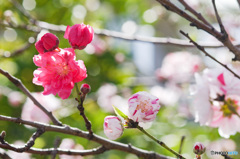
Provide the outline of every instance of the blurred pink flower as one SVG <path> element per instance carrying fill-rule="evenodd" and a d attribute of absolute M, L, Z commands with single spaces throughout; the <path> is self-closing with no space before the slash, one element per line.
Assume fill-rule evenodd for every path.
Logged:
<path fill-rule="evenodd" d="M 47 52 L 43 54 L 35 55 L 33 58 L 35 65 L 41 67 L 34 71 L 34 74 L 33 83 L 37 85 L 41 85 L 45 88 L 43 94 L 46 95 L 52 94 L 56 95 L 58 93 L 59 96 L 63 99 L 65 99 L 69 97 L 74 86 L 74 84 L 83 80 L 87 77 L 86 70 L 86 68 L 82 60 L 75 61 L 76 56 L 74 50 L 70 48 L 66 48 L 68 49 L 61 49 L 60 52 L 55 51 L 53 52 Z"/>
<path fill-rule="evenodd" d="M 219 139 L 221 140 L 217 140 L 210 143 L 206 146 L 206 153 L 208 157 L 208 158 L 212 158 L 214 156 L 211 153 L 212 150 L 220 152 L 222 151 L 223 152 L 229 151 L 228 152 L 237 150 L 236 149 L 236 144 L 233 140 L 229 139 Z M 222 159 L 224 158 L 220 155 L 215 155 L 214 159 Z"/>
<path fill-rule="evenodd" d="M 138 92 L 134 94 L 129 98 L 128 102 L 129 118 L 135 121 L 136 122 L 150 122 L 154 120 L 160 108 L 159 99 L 156 97 L 146 92 L 142 91 L 143 92 Z"/>
<path fill-rule="evenodd" d="M 21 116 L 22 119 L 32 121 L 36 121 L 45 123 L 49 123 L 50 121 L 49 117 L 40 109 L 33 103 L 31 99 L 27 98 L 27 99 L 24 105 L 23 106 Z M 61 104 L 60 100 L 54 96 L 52 95 L 46 96 L 42 95 L 42 93 L 38 92 L 40 93 L 32 93 L 32 94 L 38 101 L 41 104 L 49 111 L 53 111 L 57 109 Z"/>
<path fill-rule="evenodd" d="M 7 97 L 8 97 L 8 102 L 12 105 L 10 106 L 17 107 L 23 102 L 24 98 L 23 94 L 17 91 L 12 91 L 14 92 L 9 93 Z"/>
<path fill-rule="evenodd" d="M 47 33 L 43 35 L 40 40 L 35 43 L 35 46 L 38 52 L 41 53 L 52 51 L 56 49 L 57 47 L 58 49 L 59 41 L 58 36 L 57 38 L 54 34 L 50 33 Z"/>
<path fill-rule="evenodd" d="M 83 49 L 92 41 L 94 34 L 93 28 L 91 26 L 87 25 L 83 24 L 76 24 L 71 27 L 69 26 L 67 26 L 64 37 L 66 40 L 67 38 L 69 42 L 72 47 L 72 48 L 81 50 L 82 49 Z"/>
<path fill-rule="evenodd" d="M 222 137 L 228 138 L 231 134 L 232 135 L 236 134 L 236 132 L 240 132 L 240 118 L 236 114 L 240 115 L 240 80 L 236 78 L 233 74 L 222 68 L 217 69 L 205 69 L 202 76 L 196 73 L 196 81 L 197 83 L 196 88 L 196 92 L 194 92 L 194 102 L 193 102 L 195 109 L 195 113 L 196 121 L 199 121 L 201 125 L 207 125 L 213 127 L 218 127 L 219 133 Z"/>
<path fill-rule="evenodd" d="M 98 89 L 97 93 L 98 97 L 97 102 L 98 104 L 104 111 L 109 112 L 114 112 L 113 107 L 112 109 L 112 105 L 115 105 L 116 104 L 115 100 L 113 100 L 117 93 L 117 89 L 116 85 L 110 83 L 106 83 L 104 84 Z M 118 101 L 119 103 L 119 100 Z"/>
<path fill-rule="evenodd" d="M 118 117 L 114 116 L 107 116 L 106 118 L 105 116 L 104 123 L 104 132 L 107 137 L 112 140 L 114 140 L 118 138 L 122 135 L 123 131 L 123 126 L 120 119 Z"/>
<path fill-rule="evenodd" d="M 162 67 L 156 70 L 156 75 L 159 80 L 168 80 L 173 81 L 177 83 L 188 82 L 192 77 L 195 72 L 199 71 L 200 68 L 202 64 L 201 58 L 199 56 L 191 54 L 192 53 L 186 52 L 174 52 L 176 53 L 171 53 L 167 54 L 163 60 Z"/>
<path fill-rule="evenodd" d="M 74 140 L 66 138 L 64 139 L 63 139 L 59 147 L 59 148 L 63 149 L 67 149 L 80 150 L 84 150 L 83 146 L 79 144 L 76 144 L 74 141 Z M 59 155 L 60 159 L 83 159 L 83 158 L 82 156 L 78 156 L 64 155 Z"/>

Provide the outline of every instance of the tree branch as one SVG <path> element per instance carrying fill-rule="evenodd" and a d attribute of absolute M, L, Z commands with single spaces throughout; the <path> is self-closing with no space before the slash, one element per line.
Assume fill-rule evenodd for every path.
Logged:
<path fill-rule="evenodd" d="M 180 32 L 182 34 L 189 39 L 191 43 L 192 43 L 200 50 L 206 55 L 204 56 L 207 56 L 219 64 L 225 68 L 230 72 L 236 77 L 239 79 L 240 79 L 240 76 L 234 72 L 226 65 L 220 62 L 212 56 L 207 52 L 206 51 L 204 48 L 204 47 L 201 46 L 191 39 L 187 33 L 184 33 L 181 29 Z"/>
<path fill-rule="evenodd" d="M 138 156 L 138 157 L 142 157 L 146 159 L 153 159 L 151 158 L 160 159 L 172 159 L 174 158 L 165 156 L 152 152 L 140 149 L 133 146 L 131 146 L 117 142 L 106 139 L 95 134 L 92 135 L 94 136 L 90 139 L 100 144 L 109 150 L 113 150 L 113 149 L 122 151 L 134 154 Z M 13 122 L 15 123 L 27 125 L 37 128 L 44 128 L 45 131 L 58 132 L 62 133 L 76 136 L 88 139 L 88 132 L 82 131 L 76 128 L 68 126 L 63 126 L 51 125 L 38 122 L 34 122 L 20 119 L 21 118 L 16 118 L 0 115 L 0 120 Z M 0 147 L 4 148 L 3 145 L 0 145 Z M 32 147 L 30 150 L 34 150 Z M 27 151 L 31 153 L 33 152 Z"/>
<path fill-rule="evenodd" d="M 175 38 L 167 37 L 148 37 L 135 35 L 131 35 L 120 32 L 104 29 L 100 29 L 94 28 L 94 31 L 95 35 L 110 37 L 124 40 L 131 41 L 138 41 L 143 42 L 156 44 L 167 45 L 182 47 L 195 47 L 194 45 L 185 40 Z M 57 25 L 48 23 L 46 22 L 38 21 L 36 22 L 38 26 L 38 27 L 30 25 L 26 25 L 10 26 L 7 24 L 1 23 L 0 21 L 0 24 L 5 26 L 15 28 L 22 29 L 34 32 L 39 32 L 42 30 L 40 29 L 45 29 L 57 32 L 65 32 L 66 26 L 62 25 Z M 206 48 L 217 48 L 224 47 L 224 45 L 215 43 L 216 42 L 200 42 L 200 44 Z M 240 44 L 236 43 L 235 44 L 235 45 L 240 46 Z"/>
<path fill-rule="evenodd" d="M 11 75 L 6 71 L 5 71 L 0 68 L 0 73 L 6 77 L 16 86 L 30 98 L 36 106 L 42 110 L 52 121 L 55 125 L 63 126 L 62 125 L 62 123 L 57 119 L 53 116 L 52 112 L 49 111 L 36 100 L 25 86 L 22 84 L 21 80 L 18 79 Z"/>
<path fill-rule="evenodd" d="M 34 145 L 35 141 L 38 137 L 44 133 L 44 129 L 40 128 L 38 128 L 36 132 L 35 132 L 24 146 L 20 147 L 16 147 L 7 143 L 4 139 L 4 136 L 3 138 L 1 134 L 0 139 L 1 144 L 6 145 L 8 147 L 10 148 L 8 149 L 18 152 L 23 152 L 27 151 Z"/>
<path fill-rule="evenodd" d="M 240 0 L 237 0 L 237 1 L 239 5 L 240 8 Z"/>
<path fill-rule="evenodd" d="M 106 151 L 107 149 L 105 147 L 101 146 L 101 147 L 88 150 L 75 150 L 71 149 L 71 150 L 66 149 L 62 149 L 58 148 L 57 149 L 53 148 L 46 149 L 32 148 L 28 149 L 30 150 L 23 151 L 25 152 L 33 154 L 47 155 L 51 155 L 54 151 L 56 154 L 63 155 L 61 154 L 70 155 L 81 155 L 79 156 L 95 155 L 100 154 Z M 2 148 L 11 150 L 17 152 L 19 152 L 15 150 L 19 147 L 12 145 L 8 145 L 0 144 L 1 149 Z"/>
<path fill-rule="evenodd" d="M 215 0 L 212 0 L 212 2 L 214 9 L 217 20 L 222 34 L 224 35 L 224 38 L 228 38 L 228 35 L 222 23 L 222 21 L 219 15 L 216 7 Z"/>
<path fill-rule="evenodd" d="M 179 154 L 181 154 L 183 145 L 185 138 L 185 136 L 182 136 L 181 139 L 180 143 Z"/>
<path fill-rule="evenodd" d="M 201 29 L 205 31 L 217 39 L 221 42 L 222 42 L 224 46 L 226 46 L 229 50 L 235 54 L 235 58 L 232 60 L 236 60 L 240 61 L 240 50 L 235 46 L 233 44 L 230 40 L 230 39 L 220 32 L 219 32 L 213 27 L 207 25 L 201 21 L 198 20 L 193 17 L 182 10 L 180 9 L 169 0 L 157 0 L 160 4 L 164 6 L 166 9 L 171 11 L 179 15 L 184 18 L 190 22 L 190 26 L 194 26 L 198 29 Z"/>
<path fill-rule="evenodd" d="M 197 12 L 183 0 L 179 0 L 179 1 L 185 8 L 185 10 L 187 10 L 194 15 L 200 20 L 207 25 L 212 27 L 210 23 L 201 15 L 202 14 Z"/>

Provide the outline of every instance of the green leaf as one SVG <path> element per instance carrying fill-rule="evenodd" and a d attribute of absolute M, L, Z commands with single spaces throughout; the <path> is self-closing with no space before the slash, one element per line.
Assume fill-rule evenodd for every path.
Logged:
<path fill-rule="evenodd" d="M 118 107 L 113 106 L 114 110 L 116 114 L 117 115 L 123 117 L 126 121 L 128 118 L 129 117 L 122 112 L 122 111 L 117 108 Z"/>

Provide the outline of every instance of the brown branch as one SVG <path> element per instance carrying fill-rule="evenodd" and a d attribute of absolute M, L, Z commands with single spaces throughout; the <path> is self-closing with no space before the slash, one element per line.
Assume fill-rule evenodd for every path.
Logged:
<path fill-rule="evenodd" d="M 5 71 L 0 68 L 0 73 L 6 77 L 16 86 L 30 98 L 36 106 L 42 110 L 52 121 L 55 125 L 63 126 L 62 125 L 62 123 L 57 119 L 53 116 L 52 112 L 49 111 L 36 100 L 25 86 L 22 84 L 21 80 L 18 79 L 11 75 L 6 71 Z"/>
<path fill-rule="evenodd" d="M 240 76 L 234 72 L 226 65 L 220 62 L 212 56 L 207 52 L 206 51 L 204 48 L 204 47 L 201 46 L 191 39 L 187 33 L 184 33 L 181 29 L 180 32 L 182 34 L 189 39 L 191 43 L 192 43 L 200 50 L 206 55 L 204 56 L 207 56 L 222 66 L 230 72 L 236 77 L 239 79 L 240 79 Z"/>
<path fill-rule="evenodd" d="M 7 56 L 7 58 L 16 56 L 21 54 L 25 52 L 23 51 L 26 51 L 31 45 L 32 47 L 33 41 L 32 43 L 28 42 L 26 42 L 22 47 L 16 50 L 14 50 L 11 54 L 10 52 L 10 56 Z M 35 40 L 37 36 L 37 33 L 34 37 Z M 5 58 L 1 58 L 0 60 L 4 59 Z"/>
<path fill-rule="evenodd" d="M 194 15 L 200 20 L 207 25 L 211 26 L 212 27 L 210 23 L 201 15 L 202 14 L 197 12 L 183 0 L 179 0 L 179 1 L 185 8 L 185 10 L 187 10 Z"/>
<path fill-rule="evenodd" d="M 85 98 L 85 94 L 81 93 L 80 96 L 80 102 L 77 98 L 74 100 L 78 101 L 78 105 L 77 107 L 80 112 L 80 114 L 83 118 L 85 123 L 85 125 L 89 133 L 89 137 L 87 138 L 91 139 L 93 136 L 93 132 L 91 128 L 92 127 L 91 123 L 86 116 L 84 112 L 83 101 L 84 103 Z"/>
<path fill-rule="evenodd" d="M 0 158 L 3 159 L 12 159 L 7 153 L 3 152 L 0 153 Z"/>
<path fill-rule="evenodd" d="M 57 137 L 54 142 L 54 149 L 51 154 L 52 155 L 51 159 L 55 159 L 58 151 L 57 149 L 59 146 L 61 142 L 61 139 L 58 137 Z"/>
<path fill-rule="evenodd" d="M 33 154 L 47 155 L 51 155 L 54 151 L 55 152 L 60 155 L 64 154 L 67 155 L 81 155 L 79 156 L 95 155 L 100 154 L 106 151 L 107 149 L 105 147 L 101 146 L 102 147 L 92 149 L 90 150 L 75 150 L 71 149 L 71 150 L 66 149 L 62 149 L 58 148 L 57 149 L 53 148 L 45 149 L 33 148 L 28 149 L 30 150 L 23 151 L 25 152 Z M 18 148 L 16 147 L 18 146 L 10 145 L 12 146 L 1 144 L 0 143 L 0 147 L 6 149 L 13 150 L 11 151 L 19 152 L 15 150 Z"/>
<path fill-rule="evenodd" d="M 38 137 L 44 133 L 44 129 L 40 128 L 38 128 L 38 129 L 31 137 L 25 145 L 21 147 L 16 147 L 7 143 L 4 139 L 4 138 L 1 134 L 0 139 L 1 144 L 6 145 L 10 149 L 17 152 L 24 152 L 28 150 L 34 145 L 35 141 Z"/>
<path fill-rule="evenodd" d="M 31 23 L 35 24 L 36 20 L 28 11 L 23 8 L 23 7 L 18 1 L 14 0 L 9 0 L 21 13 L 29 19 Z"/>
<path fill-rule="evenodd" d="M 239 5 L 240 8 L 240 0 L 237 0 L 237 1 Z"/>
<path fill-rule="evenodd" d="M 161 155 L 153 152 L 140 149 L 133 146 L 129 146 L 128 144 L 125 144 L 114 141 L 109 140 L 99 136 L 95 134 L 94 133 L 92 139 L 90 140 L 98 143 L 105 147 L 108 150 L 114 150 L 112 149 L 119 150 L 125 152 L 131 153 L 143 158 L 148 159 L 153 159 L 151 158 L 160 159 L 173 159 L 173 158 Z M 0 115 L 0 120 L 13 122 L 15 123 L 27 125 L 37 128 L 44 128 L 45 131 L 57 132 L 67 134 L 76 136 L 88 139 L 88 132 L 82 131 L 76 128 L 68 126 L 62 126 L 52 125 L 36 122 L 29 121 L 20 119 L 21 118 L 16 118 Z M 0 145 L 1 148 L 3 146 L 1 145 Z M 33 148 L 29 149 L 32 150 L 33 150 Z"/>
<path fill-rule="evenodd" d="M 240 50 L 235 46 L 233 44 L 228 37 L 227 37 L 222 33 L 217 31 L 214 27 L 206 25 L 206 24 L 201 21 L 200 21 L 188 14 L 182 10 L 180 9 L 169 0 L 157 0 L 160 4 L 164 6 L 166 9 L 171 11 L 179 15 L 189 21 L 191 26 L 195 26 L 198 29 L 204 30 L 205 31 L 217 39 L 221 42 L 222 42 L 224 46 L 226 46 L 229 50 L 235 54 L 235 58 L 232 60 L 236 60 L 240 61 Z"/>
<path fill-rule="evenodd" d="M 175 38 L 167 37 L 148 37 L 135 35 L 131 35 L 120 32 L 104 29 L 96 29 L 95 27 L 94 32 L 96 35 L 110 37 L 124 40 L 129 41 L 138 41 L 143 42 L 156 44 L 167 45 L 182 47 L 195 47 L 194 45 L 185 40 Z M 22 29 L 34 32 L 39 32 L 42 30 L 40 29 L 45 29 L 58 32 L 65 32 L 66 26 L 62 25 L 57 25 L 48 23 L 46 22 L 38 21 L 35 23 L 39 26 L 26 25 L 10 26 L 7 24 L 1 23 L 0 21 L 0 24 L 5 26 L 6 27 L 10 27 L 15 28 Z M 206 48 L 217 48 L 224 47 L 224 45 L 215 43 L 216 42 L 200 42 L 200 44 Z M 240 46 L 240 44 L 236 43 L 233 45 Z"/>
<path fill-rule="evenodd" d="M 185 136 L 182 136 L 181 139 L 180 143 L 179 154 L 181 154 L 183 145 L 185 138 Z"/>
<path fill-rule="evenodd" d="M 221 155 L 225 158 L 223 159 L 233 159 L 233 158 L 225 154 L 223 154 Z"/>
<path fill-rule="evenodd" d="M 223 38 L 228 38 L 228 35 L 222 23 L 222 21 L 219 15 L 216 7 L 215 0 L 212 0 L 212 2 L 214 9 L 217 20 L 222 34 L 226 37 Z"/>

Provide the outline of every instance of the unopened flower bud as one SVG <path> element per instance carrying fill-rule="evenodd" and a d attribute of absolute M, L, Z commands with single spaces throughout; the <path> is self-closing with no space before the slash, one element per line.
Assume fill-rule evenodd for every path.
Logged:
<path fill-rule="evenodd" d="M 197 155 L 201 155 L 205 152 L 206 148 L 205 147 L 202 143 L 198 142 L 196 142 L 193 147 L 193 152 Z"/>
<path fill-rule="evenodd" d="M 51 33 L 47 33 L 43 35 L 39 41 L 35 43 L 35 46 L 38 52 L 41 53 L 52 51 L 56 49 L 57 47 L 58 49 L 59 41 L 58 37 Z"/>
<path fill-rule="evenodd" d="M 42 40 L 40 40 L 36 42 L 35 45 L 36 49 L 40 54 L 45 52 L 45 48 L 44 48 Z"/>
<path fill-rule="evenodd" d="M 80 89 L 83 94 L 85 94 L 89 93 L 91 89 L 90 85 L 85 83 L 86 84 L 82 84 Z"/>
<path fill-rule="evenodd" d="M 106 118 L 105 116 L 104 123 L 104 132 L 107 137 L 112 140 L 114 140 L 118 138 L 122 135 L 123 131 L 123 126 L 120 119 L 118 117 L 114 116 L 107 116 Z"/>
<path fill-rule="evenodd" d="M 6 135 L 6 132 L 4 131 L 2 131 L 0 135 L 3 139 Z"/>
<path fill-rule="evenodd" d="M 146 92 L 142 91 L 143 92 L 138 92 L 131 96 L 128 101 L 129 118 L 133 120 L 135 122 L 150 122 L 154 120 L 160 108 L 159 99 L 156 97 Z"/>
<path fill-rule="evenodd" d="M 69 26 L 67 26 L 64 37 L 66 40 L 67 38 L 69 42 L 72 47 L 72 48 L 81 50 L 82 49 L 83 49 L 91 42 L 93 38 L 94 32 L 92 27 L 88 25 L 86 25 L 82 23 L 83 24 L 76 24 L 71 27 Z"/>
<path fill-rule="evenodd" d="M 51 33 L 47 33 L 43 35 L 41 39 L 43 43 L 43 45 L 46 51 L 52 51 L 56 49 L 57 47 L 58 49 L 59 41 L 58 37 Z"/>

